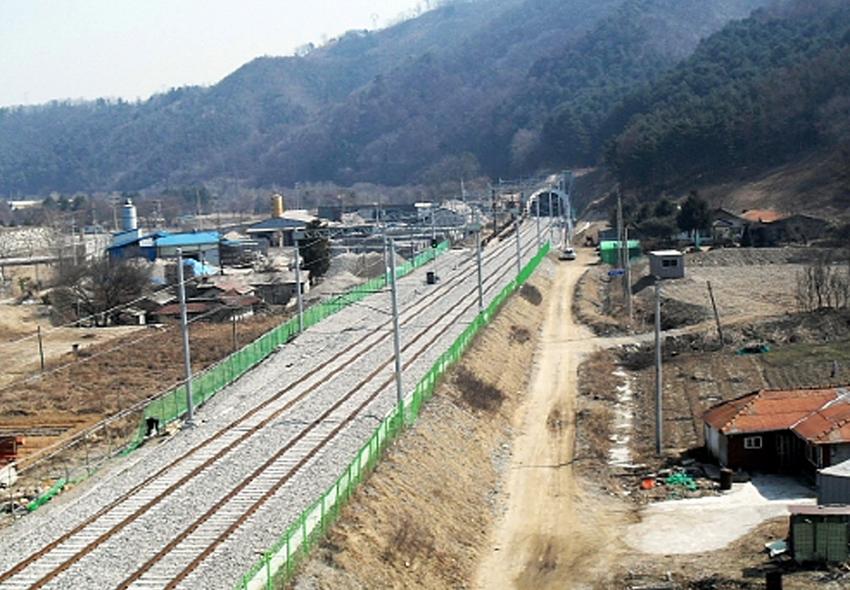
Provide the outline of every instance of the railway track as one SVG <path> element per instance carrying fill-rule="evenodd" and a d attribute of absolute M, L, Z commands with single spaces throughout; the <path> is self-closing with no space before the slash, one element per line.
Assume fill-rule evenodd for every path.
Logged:
<path fill-rule="evenodd" d="M 269 541 L 253 539 L 265 523 L 281 520 L 272 539 L 285 528 L 285 514 L 297 515 L 309 501 L 321 472 L 345 462 L 346 453 L 353 454 L 395 402 L 394 381 L 388 294 L 370 296 L 363 305 L 340 312 L 362 316 L 354 321 L 333 317 L 310 330 L 251 372 L 260 384 L 252 388 L 245 378 L 230 386 L 199 412 L 201 419 L 209 413 L 208 423 L 174 437 L 184 439 L 186 450 L 176 453 L 171 440 L 150 454 L 163 465 L 146 473 L 143 465 L 133 465 L 134 483 L 115 493 L 110 500 L 35 549 L 22 540 L 4 546 L 0 570 L 0 588 L 230 588 L 257 557 L 245 561 L 245 545 L 267 548 Z M 475 253 L 450 253 L 442 263 L 449 281 L 424 289 L 418 272 L 398 282 L 405 300 L 401 310 L 403 374 L 408 392 L 432 361 L 433 351 L 452 341 L 459 325 L 478 311 Z M 487 249 L 484 258 L 484 293 L 489 302 L 516 271 L 516 247 L 511 239 Z M 531 224 L 525 224 L 523 264 L 537 249 Z M 322 351 L 322 328 L 337 328 L 345 323 L 346 329 L 332 329 Z M 287 361 L 286 352 L 301 353 L 303 363 Z M 229 404 L 232 397 L 252 400 L 240 408 Z M 221 563 L 237 562 L 222 576 Z M 23 558 L 9 560 L 11 550 Z M 235 409 L 238 418 L 226 419 Z"/>

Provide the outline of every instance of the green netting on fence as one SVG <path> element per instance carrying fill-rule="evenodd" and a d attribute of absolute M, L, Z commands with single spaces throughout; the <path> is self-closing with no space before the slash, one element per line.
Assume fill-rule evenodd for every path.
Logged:
<path fill-rule="evenodd" d="M 417 384 L 406 402 L 398 405 L 381 423 L 368 441 L 359 451 L 343 473 L 323 495 L 303 512 L 274 545 L 250 570 L 237 585 L 236 590 L 271 590 L 276 579 L 280 585 L 291 577 L 297 567 L 336 519 L 340 510 L 364 476 L 372 470 L 377 462 L 383 449 L 398 435 L 402 425 L 411 425 L 419 414 L 420 407 L 432 394 L 438 379 L 461 358 L 480 329 L 488 324 L 509 295 L 529 277 L 549 250 L 548 242 L 521 271 L 467 327 L 449 348 L 445 351 Z"/>
<path fill-rule="evenodd" d="M 191 383 L 193 407 L 199 406 L 220 390 L 231 383 L 248 370 L 263 360 L 278 346 L 287 342 L 299 332 L 299 317 L 294 317 L 266 333 L 220 362 L 193 376 Z M 157 418 L 161 424 L 166 424 L 185 414 L 188 410 L 185 384 L 157 396 L 146 407 L 136 431 L 135 437 L 125 450 L 124 454 L 131 452 L 141 441 L 146 433 L 145 420 L 150 417 Z M 387 284 L 388 276 L 384 274 L 307 309 L 303 313 L 303 329 L 312 326 L 344 308 L 384 288 Z M 397 267 L 397 276 L 402 276 L 423 265 L 448 249 L 448 242 L 442 242 L 435 248 L 428 249 Z"/>

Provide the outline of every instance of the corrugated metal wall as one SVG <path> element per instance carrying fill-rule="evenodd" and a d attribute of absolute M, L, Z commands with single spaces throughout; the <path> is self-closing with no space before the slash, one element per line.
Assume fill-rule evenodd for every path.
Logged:
<path fill-rule="evenodd" d="M 817 503 L 822 505 L 825 504 L 850 504 L 850 475 L 841 476 L 837 475 L 818 473 L 817 478 Z"/>

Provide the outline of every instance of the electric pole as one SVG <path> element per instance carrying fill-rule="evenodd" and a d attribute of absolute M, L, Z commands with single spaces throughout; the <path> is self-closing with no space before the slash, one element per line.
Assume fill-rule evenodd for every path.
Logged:
<path fill-rule="evenodd" d="M 397 404 L 402 412 L 403 394 L 400 354 L 400 340 L 398 312 L 398 303 L 396 279 L 395 252 L 394 240 L 390 240 L 391 290 L 393 324 L 394 346 L 394 358 Z M 403 412 L 400 416 L 403 425 Z"/>
<path fill-rule="evenodd" d="M 186 425 L 193 426 L 193 411 L 192 378 L 187 313 L 183 266 L 182 250 L 177 247 L 177 258 L 178 290 L 181 319 L 182 345 L 183 349 L 187 412 Z"/>

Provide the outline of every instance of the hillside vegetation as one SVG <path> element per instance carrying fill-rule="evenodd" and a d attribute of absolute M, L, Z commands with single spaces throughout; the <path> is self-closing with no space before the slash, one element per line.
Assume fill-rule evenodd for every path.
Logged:
<path fill-rule="evenodd" d="M 703 174 L 734 171 L 746 167 L 761 171 L 802 155 L 832 149 L 834 169 L 845 182 L 850 146 L 850 5 L 832 0 L 785 3 L 758 11 L 750 18 L 730 25 L 701 44 L 693 55 L 659 79 L 628 96 L 609 116 L 610 122 L 629 121 L 610 147 L 607 160 L 620 180 L 625 186 L 659 189 Z"/>
<path fill-rule="evenodd" d="M 483 0 L 476 2 L 453 1 L 382 31 L 351 31 L 321 47 L 305 47 L 292 57 L 261 57 L 243 66 L 214 86 L 177 88 L 136 103 L 102 100 L 0 109 L 0 195 L 11 197 L 97 191 L 148 191 L 224 183 L 249 189 L 328 181 L 344 187 L 364 183 L 398 186 L 502 178 L 551 170 L 599 167 L 609 172 L 608 185 L 652 199 L 665 192 L 676 197 L 697 187 L 711 194 L 726 191 L 715 187 L 754 181 L 791 164 L 804 172 L 784 200 L 820 209 L 843 211 L 850 182 L 850 6 L 839 0 L 660 0 Z"/>

